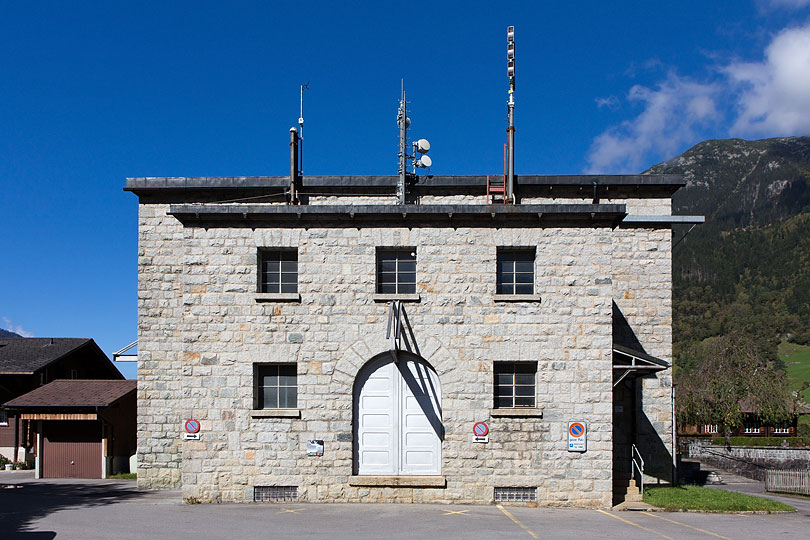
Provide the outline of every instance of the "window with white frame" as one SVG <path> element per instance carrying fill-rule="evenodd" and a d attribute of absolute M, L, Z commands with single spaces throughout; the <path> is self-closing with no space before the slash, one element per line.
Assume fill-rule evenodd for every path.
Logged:
<path fill-rule="evenodd" d="M 0 425 L 7 426 L 8 424 L 8 417 L 6 409 L 2 407 L 0 407 Z"/>
<path fill-rule="evenodd" d="M 416 294 L 416 248 L 403 248 L 397 249 L 377 248 L 377 293 L 384 294 Z"/>
<path fill-rule="evenodd" d="M 751 424 L 749 424 L 745 426 L 744 433 L 747 434 L 756 434 L 760 433 L 760 426 Z"/>
<path fill-rule="evenodd" d="M 525 407 L 532 408 L 536 406 L 536 384 L 537 362 L 495 362 L 494 367 L 494 408 L 518 408 Z"/>
<path fill-rule="evenodd" d="M 298 261 L 297 250 L 288 248 L 282 249 L 260 248 L 259 253 L 259 293 L 298 293 Z"/>
<path fill-rule="evenodd" d="M 521 294 L 534 294 L 534 278 L 535 248 L 498 248 L 497 253 L 496 282 L 496 294 L 506 295 Z"/>
<path fill-rule="evenodd" d="M 718 433 L 718 425 L 714 424 L 715 425 L 704 425 L 703 428 L 703 433 L 710 434 L 714 434 Z"/>
<path fill-rule="evenodd" d="M 254 409 L 297 409 L 297 364 L 254 364 Z"/>
<path fill-rule="evenodd" d="M 790 428 L 788 427 L 775 427 L 773 431 L 774 434 L 789 434 L 790 432 Z"/>

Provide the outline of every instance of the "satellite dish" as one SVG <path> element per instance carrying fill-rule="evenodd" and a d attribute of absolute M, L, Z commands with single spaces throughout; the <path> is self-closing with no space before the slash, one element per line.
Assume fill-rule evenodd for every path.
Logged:
<path fill-rule="evenodd" d="M 423 155 L 420 159 L 416 161 L 415 165 L 420 168 L 426 168 L 432 166 L 432 160 L 429 156 L 425 155 Z"/>
<path fill-rule="evenodd" d="M 430 149 L 430 142 L 425 139 L 419 139 L 416 143 L 416 149 L 418 152 L 423 154 L 427 153 Z"/>

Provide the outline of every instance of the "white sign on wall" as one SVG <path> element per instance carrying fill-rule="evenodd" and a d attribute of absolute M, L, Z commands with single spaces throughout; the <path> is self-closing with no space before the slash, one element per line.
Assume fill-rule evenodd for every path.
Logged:
<path fill-rule="evenodd" d="M 569 422 L 568 427 L 568 452 L 585 452 L 587 449 L 587 435 L 586 424 L 583 422 L 578 422 Z"/>

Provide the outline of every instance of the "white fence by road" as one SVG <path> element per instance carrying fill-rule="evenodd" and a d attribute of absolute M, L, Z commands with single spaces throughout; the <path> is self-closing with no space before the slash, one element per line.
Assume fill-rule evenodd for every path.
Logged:
<path fill-rule="evenodd" d="M 810 470 L 765 470 L 765 487 L 766 491 L 810 495 Z"/>

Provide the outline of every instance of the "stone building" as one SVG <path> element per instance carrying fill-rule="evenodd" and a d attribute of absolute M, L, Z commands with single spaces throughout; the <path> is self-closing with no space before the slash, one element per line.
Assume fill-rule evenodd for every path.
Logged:
<path fill-rule="evenodd" d="M 221 178 L 130 178 L 125 189 L 139 196 L 138 486 L 182 488 L 183 496 L 215 501 L 291 500 L 474 503 L 535 500 L 542 505 L 608 507 L 621 500 L 630 478 L 632 443 L 645 461 L 645 482 L 669 482 L 674 472 L 670 358 L 672 353 L 672 223 L 700 221 L 671 215 L 671 195 L 685 183 L 676 176 L 520 176 L 513 203 L 493 204 L 485 176 L 429 176 L 408 187 L 408 204 L 400 204 L 396 176 L 330 176 L 297 178 L 281 177 Z M 198 440 L 186 440 L 184 422 L 199 420 Z M 489 432 L 477 440 L 472 427 L 484 421 Z"/>

